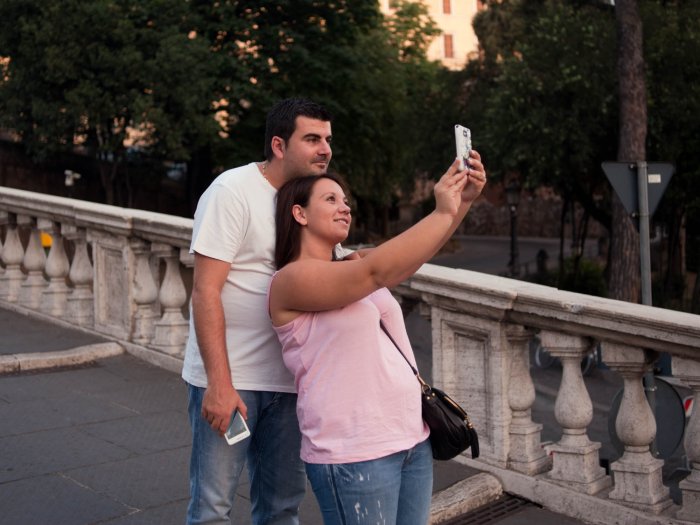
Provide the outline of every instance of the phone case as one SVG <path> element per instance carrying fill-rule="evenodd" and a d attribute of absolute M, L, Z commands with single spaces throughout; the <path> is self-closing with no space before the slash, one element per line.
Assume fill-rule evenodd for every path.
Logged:
<path fill-rule="evenodd" d="M 231 422 L 224 436 L 228 444 L 232 445 L 250 436 L 250 432 L 244 419 L 236 409 L 231 419 Z"/>
<path fill-rule="evenodd" d="M 458 124 L 455 127 L 455 133 L 456 155 L 460 162 L 459 167 L 460 171 L 466 169 L 468 164 L 469 155 L 472 148 L 471 141 L 471 134 L 470 129 Z"/>

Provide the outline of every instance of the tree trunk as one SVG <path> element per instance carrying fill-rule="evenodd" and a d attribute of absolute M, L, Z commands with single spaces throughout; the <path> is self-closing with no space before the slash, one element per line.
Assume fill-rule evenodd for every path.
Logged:
<path fill-rule="evenodd" d="M 615 5 L 618 40 L 618 61 L 617 66 L 620 115 L 619 130 L 618 161 L 634 162 L 646 159 L 645 144 L 647 129 L 647 112 L 642 41 L 642 24 L 637 0 L 617 0 Z M 613 213 L 611 243 L 611 260 L 609 289 L 611 298 L 633 302 L 640 302 L 641 289 L 639 236 L 632 221 L 616 194 L 613 193 Z"/>

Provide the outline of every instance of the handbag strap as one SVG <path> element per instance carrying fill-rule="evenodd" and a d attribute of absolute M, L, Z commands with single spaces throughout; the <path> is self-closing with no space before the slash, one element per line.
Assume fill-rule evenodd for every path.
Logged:
<path fill-rule="evenodd" d="M 411 368 L 417 379 L 421 385 L 424 394 L 431 392 L 432 388 L 430 385 L 423 380 L 418 371 L 407 358 L 387 329 L 383 322 L 380 319 L 380 327 L 385 333 Z M 466 423 L 468 428 L 472 429 L 474 428 L 470 418 L 465 410 L 448 395 L 441 392 L 443 401 L 449 403 L 454 408 L 456 412 L 462 416 Z"/>
<path fill-rule="evenodd" d="M 380 327 L 391 341 L 410 367 L 417 379 L 421 385 L 423 392 L 427 392 L 431 389 L 430 385 L 425 382 L 420 375 L 417 369 L 413 366 L 389 332 L 384 324 L 380 319 Z"/>

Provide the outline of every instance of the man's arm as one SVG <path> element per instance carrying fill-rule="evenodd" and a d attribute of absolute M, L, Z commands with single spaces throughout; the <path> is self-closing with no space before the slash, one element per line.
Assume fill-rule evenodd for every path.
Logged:
<path fill-rule="evenodd" d="M 234 409 L 238 409 L 245 419 L 247 416 L 247 408 L 232 384 L 226 342 L 226 324 L 221 295 L 222 290 L 230 269 L 230 263 L 195 253 L 192 299 L 192 312 L 197 339 L 207 376 L 208 385 L 202 401 L 202 417 L 208 421 L 212 429 L 223 435 L 227 428 Z"/>

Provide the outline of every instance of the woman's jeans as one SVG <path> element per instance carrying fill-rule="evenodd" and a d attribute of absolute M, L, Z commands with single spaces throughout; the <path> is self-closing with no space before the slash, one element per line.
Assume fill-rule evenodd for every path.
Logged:
<path fill-rule="evenodd" d="M 237 391 L 249 409 L 247 423 L 251 432 L 251 436 L 233 445 L 228 445 L 224 438 L 212 430 L 207 421 L 201 415 L 201 405 L 205 389 L 189 385 L 189 416 L 192 429 L 193 439 L 190 467 L 190 499 L 187 518 L 187 524 L 230 524 L 231 512 L 240 475 L 246 462 L 250 480 L 250 496 L 252 508 L 252 524 L 257 525 L 294 525 L 298 524 L 298 507 L 304 496 L 306 483 L 303 464 L 299 458 L 300 444 L 299 424 L 296 415 L 296 394 L 255 391 Z"/>
<path fill-rule="evenodd" d="M 366 524 L 410 525 L 424 525 L 428 523 L 432 491 L 433 467 L 430 443 L 426 440 L 411 449 L 370 461 L 340 464 L 306 464 L 306 471 L 320 507 L 325 525 Z"/>

